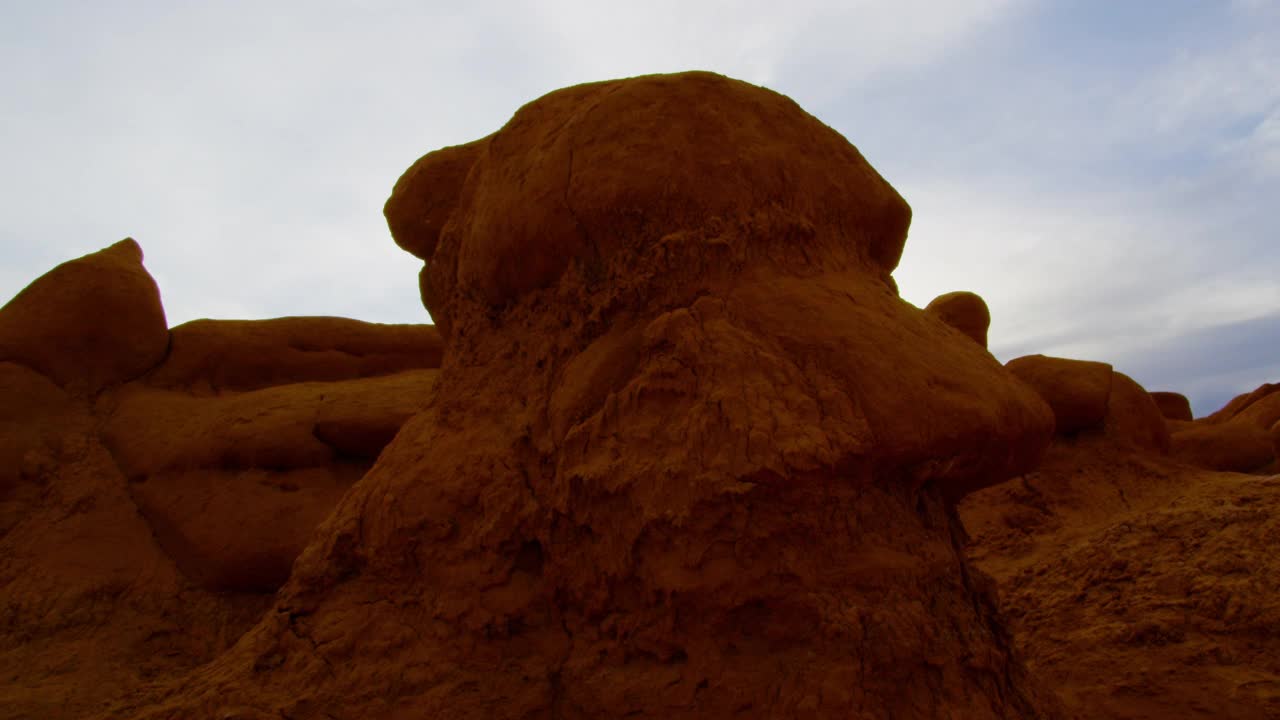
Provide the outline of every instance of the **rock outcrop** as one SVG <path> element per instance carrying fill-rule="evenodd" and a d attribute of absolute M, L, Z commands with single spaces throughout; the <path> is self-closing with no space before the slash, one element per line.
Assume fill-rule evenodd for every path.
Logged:
<path fill-rule="evenodd" d="M 252 322 L 199 321 L 168 331 L 155 284 L 142 266 L 138 245 L 129 239 L 97 253 L 65 263 L 33 283 L 0 311 L 0 649 L 0 718 L 85 717 L 143 684 L 182 674 L 228 648 L 263 612 L 316 526 L 368 467 L 405 421 L 429 402 L 443 343 L 432 327 L 374 325 L 335 318 L 297 318 Z"/>
<path fill-rule="evenodd" d="M 1180 393 L 1165 391 L 1159 391 L 1150 393 L 1165 418 L 1177 421 L 1193 421 L 1193 415 L 1188 398 Z"/>
<path fill-rule="evenodd" d="M 1006 367 L 1011 373 L 1035 390 L 1054 411 L 1056 433 L 1066 435 L 1099 427 L 1106 418 L 1113 385 L 1113 368 L 1106 363 L 1058 358 L 1041 355 L 1031 355 L 1010 360 Z"/>
<path fill-rule="evenodd" d="M 987 335 L 991 320 L 990 313 L 985 301 L 977 294 L 965 291 L 957 291 L 938 296 L 926 306 L 924 311 L 969 337 L 982 346 L 987 347 Z"/>
<path fill-rule="evenodd" d="M 129 238 L 101 251 L 64 263 L 30 284 L 0 310 L 0 361 L 26 365 L 74 394 L 94 393 L 109 385 L 131 380 L 154 366 L 164 357 L 168 343 L 168 331 L 156 284 L 142 266 L 142 251 L 136 242 Z"/>
<path fill-rule="evenodd" d="M 1277 459 L 1280 454 L 1273 446 L 1271 429 L 1280 419 L 1280 384 L 1264 384 L 1254 391 L 1235 397 L 1221 409 L 1203 418 L 1189 422 L 1170 422 L 1173 454 L 1185 463 L 1208 470 L 1247 473 L 1270 473 L 1277 469 Z"/>
<path fill-rule="evenodd" d="M 952 501 L 1034 465 L 1052 430 L 1051 411 L 982 349 L 898 298 L 890 282 L 910 218 L 907 206 L 844 139 L 780 95 L 720 76 L 692 73 L 592 84 L 555 92 L 522 108 L 502 130 L 479 143 L 424 157 L 398 183 L 387 212 L 398 242 L 426 259 L 424 300 L 449 340 L 431 408 L 411 421 L 317 531 L 267 617 L 232 650 L 179 685 L 157 706 L 121 710 L 148 718 L 233 712 L 295 716 L 600 717 L 928 717 L 947 712 L 973 718 L 1053 716 L 1055 704 L 1021 671 L 982 578 L 967 567 Z"/>
<path fill-rule="evenodd" d="M 171 329 L 171 348 L 163 363 L 155 366 L 144 379 L 147 385 L 204 395 L 230 391 L 246 391 L 294 383 L 342 381 L 389 374 L 412 369 L 439 367 L 443 353 L 443 341 L 434 325 L 381 325 L 334 317 L 290 317 L 260 321 L 196 320 Z"/>

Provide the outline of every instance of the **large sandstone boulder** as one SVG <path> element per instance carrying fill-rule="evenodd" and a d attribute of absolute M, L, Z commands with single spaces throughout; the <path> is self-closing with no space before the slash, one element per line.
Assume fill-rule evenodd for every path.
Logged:
<path fill-rule="evenodd" d="M 889 281 L 905 239 L 909 208 L 846 140 L 778 94 L 716 75 L 692 73 L 584 85 L 556 92 L 521 108 L 503 129 L 481 142 L 421 159 L 398 184 L 387 211 L 398 242 L 426 259 L 424 299 L 450 340 L 430 409 L 412 419 L 320 527 L 279 594 L 276 610 L 229 652 L 149 707 L 128 704 L 113 711 L 140 717 L 219 716 L 245 708 L 288 716 L 506 718 L 547 717 L 1053 717 L 1056 709 L 1011 656 L 990 592 L 962 558 L 953 502 L 964 494 L 1033 467 L 1052 432 L 1051 410 L 980 347 L 898 298 Z"/>
<path fill-rule="evenodd" d="M 1058 358 L 1042 355 L 1029 355 L 1012 360 L 1005 366 L 1012 374 L 1035 390 L 1053 410 L 1058 434 L 1066 435 L 1098 427 L 1102 424 L 1107 415 L 1113 384 L 1113 368 L 1105 363 Z"/>
<path fill-rule="evenodd" d="M 1156 403 L 1165 418 L 1176 421 L 1190 421 L 1194 419 L 1188 398 L 1180 393 L 1164 391 L 1150 392 L 1152 398 Z"/>
<path fill-rule="evenodd" d="M 101 251 L 61 264 L 29 285 L 0 310 L 0 362 L 16 362 L 36 370 L 63 387 L 77 393 L 93 393 L 106 386 L 133 379 L 160 362 L 168 346 L 168 331 L 155 282 L 142 266 L 142 251 L 135 241 L 128 238 Z"/>
<path fill-rule="evenodd" d="M 926 306 L 925 312 L 937 318 L 944 323 L 955 328 L 985 348 L 987 344 L 987 337 L 991 319 L 989 310 L 984 300 L 977 294 L 965 291 L 957 291 L 938 296 Z"/>

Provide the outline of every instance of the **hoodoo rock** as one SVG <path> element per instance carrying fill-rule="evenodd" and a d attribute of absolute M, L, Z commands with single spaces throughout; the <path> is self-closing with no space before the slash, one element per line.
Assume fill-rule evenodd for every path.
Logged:
<path fill-rule="evenodd" d="M 938 296 L 926 306 L 925 312 L 934 316 L 944 323 L 955 328 L 985 348 L 987 344 L 987 335 L 991 320 L 990 313 L 985 301 L 977 294 L 965 291 L 957 291 Z"/>
<path fill-rule="evenodd" d="M 15 362 L 29 367 L 75 393 L 94 393 L 104 387 L 137 377 L 163 359 L 168 343 L 168 331 L 156 284 L 143 267 L 141 247 L 129 238 L 98 252 L 64 263 L 29 285 L 0 310 L 0 362 Z"/>
<path fill-rule="evenodd" d="M 424 299 L 449 341 L 432 405 L 412 419 L 318 529 L 266 617 L 230 651 L 174 687 L 157 704 L 116 709 L 141 717 L 221 716 L 526 718 L 531 717 L 1054 717 L 1056 704 L 1024 672 L 1005 635 L 989 587 L 966 563 L 953 503 L 965 494 L 1033 467 L 1052 433 L 1051 409 L 981 348 L 897 297 L 889 277 L 901 253 L 909 219 L 908 206 L 846 140 L 779 94 L 710 73 L 690 73 L 590 84 L 555 92 L 521 108 L 502 130 L 475 144 L 424 157 L 402 178 L 386 208 L 398 242 L 426 259 Z"/>

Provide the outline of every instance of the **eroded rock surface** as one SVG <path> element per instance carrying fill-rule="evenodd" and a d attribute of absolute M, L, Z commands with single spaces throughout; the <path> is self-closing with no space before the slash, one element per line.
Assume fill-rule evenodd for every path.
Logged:
<path fill-rule="evenodd" d="M 421 296 L 443 330 L 325 318 L 195 322 L 167 330 L 158 294 L 132 240 L 57 267 L 0 312 L 0 718 L 598 718 L 602 717 L 1007 718 L 1268 718 L 1280 716 L 1280 590 L 1272 552 L 1280 509 L 1280 476 L 1273 476 L 1280 426 L 1280 385 L 1265 385 L 1198 421 L 1175 393 L 1151 393 L 1108 364 L 1029 355 L 1002 366 L 985 350 L 990 314 L 976 294 L 949 292 L 921 311 L 899 299 L 893 277 L 911 215 L 906 204 L 846 140 L 778 94 L 712 74 L 689 73 L 574 86 L 529 103 L 493 136 L 424 155 L 398 182 L 384 210 L 397 244 L 422 259 Z"/>
<path fill-rule="evenodd" d="M 182 674 L 228 648 L 260 617 L 316 526 L 369 466 L 406 420 L 429 402 L 442 345 L 433 328 L 373 325 L 335 318 L 298 318 L 253 322 L 200 321 L 168 331 L 155 283 L 142 266 L 138 245 L 129 239 L 100 252 L 65 263 L 33 283 L 0 311 L 0 670 L 0 718 L 84 718 L 145 684 Z"/>
<path fill-rule="evenodd" d="M 1050 409 L 979 346 L 899 299 L 891 282 L 909 220 L 909 208 L 847 141 L 780 95 L 717 75 L 693 73 L 585 85 L 558 91 L 521 108 L 503 129 L 480 142 L 424 157 L 402 178 L 386 208 L 398 242 L 426 259 L 423 299 L 450 339 L 434 401 L 404 429 L 315 534 L 269 615 L 232 650 L 176 687 L 157 705 L 127 709 L 148 718 L 228 712 L 343 717 L 933 717 L 944 713 L 973 718 L 1054 716 L 1054 701 L 1028 678 L 1010 649 L 985 580 L 966 565 L 953 500 L 1034 466 L 1052 430 Z"/>
<path fill-rule="evenodd" d="M 1195 426 L 1173 434 L 1172 447 L 1154 402 L 1131 380 L 1116 372 L 1103 430 L 1056 437 L 1041 466 L 1034 472 L 967 497 L 960 513 L 973 539 L 968 549 L 976 564 L 994 577 L 1020 650 L 1034 674 L 1056 690 L 1072 712 L 1081 717 L 1130 718 L 1271 718 L 1280 713 L 1280 643 L 1258 627 L 1280 616 L 1280 598 L 1265 538 L 1275 535 L 1280 504 L 1280 478 L 1209 472 L 1201 468 L 1234 469 L 1229 462 L 1250 453 L 1261 463 L 1267 433 L 1253 425 L 1252 450 L 1239 446 L 1241 423 L 1206 424 L 1172 420 L 1171 427 Z M 1189 465 L 1187 443 L 1194 441 L 1199 455 Z"/>

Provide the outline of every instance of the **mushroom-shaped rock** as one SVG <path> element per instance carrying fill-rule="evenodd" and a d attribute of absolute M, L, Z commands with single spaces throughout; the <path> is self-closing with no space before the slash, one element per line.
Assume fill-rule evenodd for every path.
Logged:
<path fill-rule="evenodd" d="M 1172 436 L 1172 454 L 1178 459 L 1188 464 L 1214 471 L 1251 472 L 1267 466 L 1276 457 L 1271 433 L 1251 421 L 1233 420 L 1220 423 L 1201 422 Z"/>
<path fill-rule="evenodd" d="M 1033 388 L 1051 407 L 1055 417 L 1057 434 L 1069 434 L 1100 426 L 1106 418 L 1113 384 L 1113 367 L 1106 363 L 1058 358 L 1042 355 L 1029 355 L 1011 360 L 1005 367 L 1015 376 Z"/>
<path fill-rule="evenodd" d="M 977 294 L 965 291 L 955 291 L 938 296 L 926 306 L 925 312 L 963 333 L 985 348 L 987 344 L 988 331 L 991 319 L 989 310 L 984 300 Z"/>
<path fill-rule="evenodd" d="M 1166 391 L 1157 391 L 1150 394 L 1163 416 L 1168 420 L 1183 421 L 1190 421 L 1194 418 L 1188 398 L 1184 395 L 1179 393 Z"/>
<path fill-rule="evenodd" d="M 17 362 L 40 372 L 68 390 L 78 393 L 93 393 L 108 385 L 135 378 L 163 360 L 168 342 L 168 332 L 157 286 L 142 264 L 142 250 L 134 240 L 128 238 L 105 249 L 62 264 L 31 283 L 0 310 L 0 361 Z"/>
<path fill-rule="evenodd" d="M 1012 656 L 991 595 L 964 559 L 954 498 L 1032 467 L 1053 433 L 1051 409 L 983 349 L 899 298 L 888 282 L 905 240 L 910 210 L 843 137 L 776 93 L 705 72 L 591 84 L 556 92 L 522 107 L 502 130 L 482 141 L 468 170 L 424 158 L 394 190 L 457 198 L 453 209 L 393 196 L 388 213 L 402 245 L 426 256 L 426 302 L 450 340 L 431 407 L 410 421 L 321 526 L 277 597 L 280 610 L 170 698 L 172 714 L 214 702 L 303 714 L 320 707 L 338 716 L 402 715 L 451 718 L 598 717 L 858 716 L 868 709 L 894 718 L 1054 716 L 1054 708 Z M 416 208 L 420 221 L 400 224 L 397 208 Z"/>

